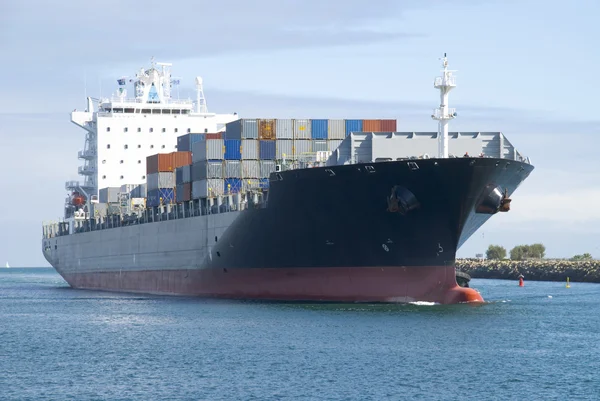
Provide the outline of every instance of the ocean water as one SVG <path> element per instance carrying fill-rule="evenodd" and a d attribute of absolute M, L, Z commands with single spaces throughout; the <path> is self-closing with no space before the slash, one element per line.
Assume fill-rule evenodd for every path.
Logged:
<path fill-rule="evenodd" d="M 568 290 L 563 283 L 527 282 L 522 289 L 514 281 L 472 280 L 472 286 L 478 288 L 489 303 L 479 306 L 337 304 L 333 305 L 249 302 L 121 294 L 70 289 L 53 269 L 0 269 L 0 400 L 420 400 L 596 400 L 600 398 L 600 313 L 600 285 L 572 283 Z"/>

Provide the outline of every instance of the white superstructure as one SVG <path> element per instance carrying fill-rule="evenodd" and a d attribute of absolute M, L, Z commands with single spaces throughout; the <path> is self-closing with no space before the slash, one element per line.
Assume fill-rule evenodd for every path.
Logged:
<path fill-rule="evenodd" d="M 440 106 L 433 111 L 432 118 L 438 121 L 438 158 L 448 158 L 448 126 L 449 120 L 454 119 L 457 115 L 455 109 L 448 108 L 448 95 L 451 90 L 456 87 L 456 79 L 452 74 L 457 71 L 448 70 L 448 63 L 446 53 L 442 59 L 443 63 L 442 77 L 437 77 L 434 81 L 434 87 L 440 91 Z"/>
<path fill-rule="evenodd" d="M 119 187 L 125 184 L 143 184 L 146 180 L 146 157 L 158 153 L 168 153 L 176 151 L 177 137 L 189 133 L 212 133 L 222 131 L 227 123 L 240 118 L 235 114 L 221 114 L 209 113 L 203 91 L 201 76 L 195 78 L 197 94 L 196 104 L 190 99 L 185 100 L 175 99 L 171 96 L 173 86 L 179 84 L 179 80 L 171 78 L 170 63 L 157 63 L 153 61 L 149 69 L 140 69 L 133 78 L 123 77 L 118 80 L 119 88 L 110 98 L 98 99 L 87 98 L 87 108 L 84 112 L 75 110 L 71 114 L 71 121 L 86 130 L 85 147 L 77 154 L 84 163 L 77 172 L 84 177 L 82 181 L 68 181 L 65 186 L 67 190 L 83 193 L 88 198 L 98 195 L 99 188 L 112 187 Z M 133 97 L 128 97 L 128 86 L 132 86 Z"/>

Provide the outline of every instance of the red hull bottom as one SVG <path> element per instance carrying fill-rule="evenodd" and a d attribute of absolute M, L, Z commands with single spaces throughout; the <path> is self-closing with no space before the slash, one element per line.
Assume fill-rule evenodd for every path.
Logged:
<path fill-rule="evenodd" d="M 387 302 L 402 303 L 422 301 L 449 304 L 483 301 L 481 295 L 474 289 L 457 286 L 455 275 L 455 268 L 451 266 L 433 266 L 431 267 L 374 267 L 288 268 L 202 269 L 82 273 L 64 274 L 65 279 L 73 288 L 106 290 L 110 291 L 170 294 L 225 298 L 294 301 L 367 302 Z"/>

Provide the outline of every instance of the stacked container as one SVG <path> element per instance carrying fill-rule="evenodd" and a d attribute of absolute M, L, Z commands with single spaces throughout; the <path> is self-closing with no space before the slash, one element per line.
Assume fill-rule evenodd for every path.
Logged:
<path fill-rule="evenodd" d="M 147 193 L 147 205 L 152 207 L 175 202 L 175 197 L 177 178 L 177 169 L 190 165 L 192 160 L 192 154 L 188 151 L 179 151 L 166 154 L 157 154 L 147 157 L 147 161 L 146 165 L 147 169 L 146 185 Z M 179 175 L 183 180 L 183 170 Z M 185 193 L 181 195 L 182 201 L 185 197 Z"/>
<path fill-rule="evenodd" d="M 176 178 L 176 186 L 175 197 L 177 203 L 189 201 L 191 200 L 191 187 L 192 165 L 186 165 L 175 169 L 176 170 L 175 174 Z"/>
<path fill-rule="evenodd" d="M 177 147 L 178 151 L 192 151 L 192 144 L 206 139 L 206 134 L 195 134 L 191 133 L 187 134 L 177 137 Z"/>

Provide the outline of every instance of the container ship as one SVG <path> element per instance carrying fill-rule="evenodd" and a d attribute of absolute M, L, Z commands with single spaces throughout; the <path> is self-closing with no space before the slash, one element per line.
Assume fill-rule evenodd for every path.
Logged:
<path fill-rule="evenodd" d="M 196 78 L 196 99 L 180 100 L 171 95 L 179 80 L 172 77 L 170 63 L 154 63 L 130 77 L 119 78 L 117 91 L 107 99 L 87 99 L 87 110 L 71 112 L 71 121 L 85 131 L 85 146 L 77 155 L 83 162 L 78 171 L 83 180 L 66 182 L 65 216 L 56 222 L 43 223 L 42 254 L 72 288 L 260 300 L 334 302 L 432 302 L 446 304 L 483 301 L 480 295 L 454 267 L 456 250 L 494 214 L 510 211 L 512 194 L 534 169 L 528 158 L 519 153 L 501 132 L 449 132 L 449 122 L 458 115 L 448 105 L 448 95 L 457 82 L 444 54 L 442 74 L 432 84 L 440 93 L 440 105 L 430 116 L 439 123 L 437 132 L 399 132 L 396 119 L 307 119 L 242 118 L 236 114 L 208 113 L 201 76 Z"/>

